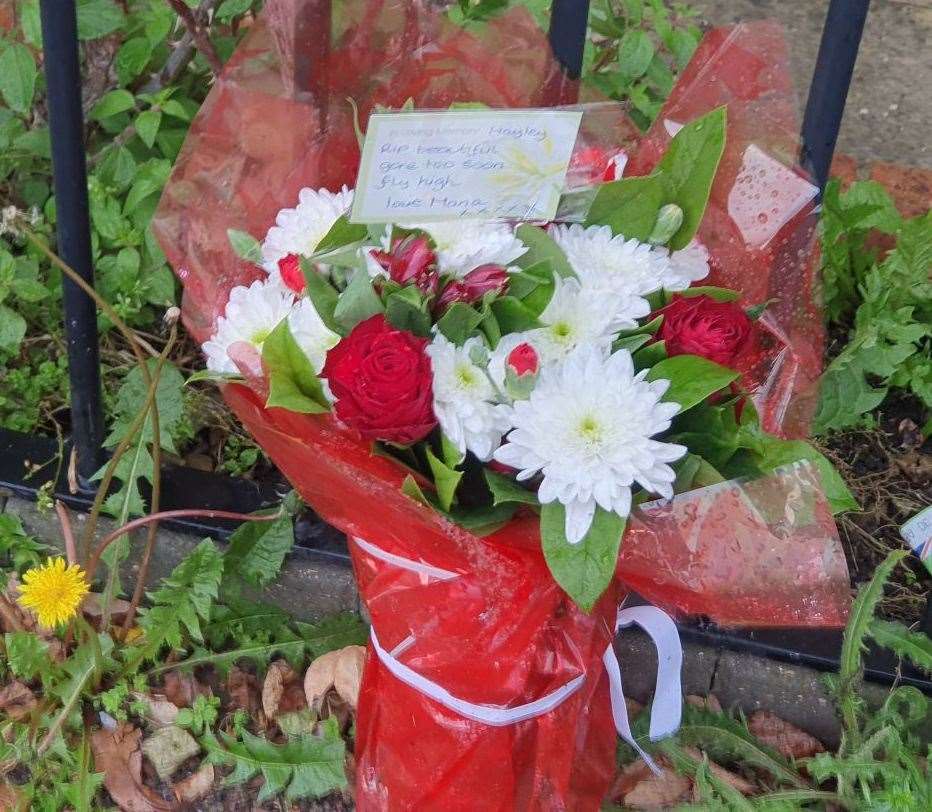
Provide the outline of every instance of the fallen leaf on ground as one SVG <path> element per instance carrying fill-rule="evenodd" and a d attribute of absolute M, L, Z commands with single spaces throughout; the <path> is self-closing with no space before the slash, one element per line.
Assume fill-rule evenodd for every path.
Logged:
<path fill-rule="evenodd" d="M 11 720 L 16 721 L 29 714 L 37 706 L 37 701 L 33 693 L 23 682 L 15 681 L 0 689 L 0 711 L 4 712 Z"/>
<path fill-rule="evenodd" d="M 762 743 L 774 749 L 785 757 L 800 758 L 808 758 L 825 751 L 825 747 L 814 737 L 792 724 L 782 719 L 771 712 L 761 710 L 752 714 L 748 720 L 748 727 L 751 733 Z"/>
<path fill-rule="evenodd" d="M 655 775 L 644 761 L 639 759 L 622 770 L 609 793 L 609 800 L 634 809 L 656 809 L 671 805 L 683 800 L 689 795 L 692 783 L 689 779 L 673 771 L 665 765 L 661 765 L 661 775 Z"/>
<path fill-rule="evenodd" d="M 200 752 L 200 747 L 197 742 L 189 732 L 173 725 L 158 729 L 144 740 L 141 748 L 143 753 L 155 769 L 156 773 L 162 781 L 167 781 L 183 762 Z"/>
<path fill-rule="evenodd" d="M 335 669 L 341 653 L 340 649 L 323 654 L 316 658 L 307 669 L 304 680 L 304 690 L 307 702 L 310 707 L 314 708 L 320 700 L 334 684 Z"/>
<path fill-rule="evenodd" d="M 175 805 L 160 798 L 149 788 L 143 784 L 141 774 L 143 753 L 140 748 L 141 731 L 128 723 L 114 731 L 97 730 L 91 736 L 91 744 L 94 757 L 94 769 L 98 772 L 104 772 L 104 786 L 120 809 L 124 812 L 168 812 L 175 809 Z"/>
<path fill-rule="evenodd" d="M 297 672 L 284 660 L 277 660 L 270 665 L 262 688 L 262 707 L 267 719 L 273 719 L 280 713 L 287 713 L 302 709 L 307 707 L 302 686 L 300 685 Z"/>
<path fill-rule="evenodd" d="M 148 694 L 136 692 L 133 695 L 135 699 L 145 705 L 147 709 L 145 715 L 146 720 L 156 727 L 161 727 L 175 723 L 180 708 L 160 694 Z"/>
<path fill-rule="evenodd" d="M 309 708 L 305 707 L 303 709 L 287 713 L 280 713 L 275 720 L 282 732 L 288 736 L 301 736 L 313 733 L 317 722 L 317 714 Z"/>
<path fill-rule="evenodd" d="M 200 694 L 208 698 L 211 694 L 209 688 L 198 681 L 193 674 L 170 671 L 165 676 L 163 690 L 164 696 L 170 702 L 180 708 L 192 706 L 195 698 Z"/>
<path fill-rule="evenodd" d="M 710 773 L 720 780 L 726 783 L 739 792 L 744 795 L 750 795 L 756 792 L 757 788 L 755 784 L 734 773 L 709 759 L 707 761 Z M 707 757 L 699 749 L 691 746 L 685 746 L 683 749 L 694 759 L 700 763 Z"/>
<path fill-rule="evenodd" d="M 923 485 L 932 480 L 932 455 L 924 454 L 916 450 L 912 450 L 895 459 L 895 463 L 902 473 L 916 484 Z"/>
<path fill-rule="evenodd" d="M 340 650 L 334 669 L 333 684 L 340 697 L 345 700 L 354 711 L 357 707 L 363 671 L 366 657 L 366 648 L 358 645 L 350 645 Z"/>
<path fill-rule="evenodd" d="M 234 666 L 228 674 L 226 687 L 230 700 L 229 704 L 231 710 L 240 709 L 246 710 L 251 716 L 261 707 L 259 684 L 257 678 L 252 674 Z"/>
<path fill-rule="evenodd" d="M 722 713 L 722 707 L 719 701 L 715 695 L 710 694 L 706 696 L 690 695 L 685 696 L 686 703 L 694 707 L 706 710 L 715 713 Z"/>
<path fill-rule="evenodd" d="M 189 777 L 173 785 L 173 791 L 179 802 L 186 803 L 192 803 L 202 798 L 210 792 L 213 786 L 215 776 L 213 765 L 205 764 Z"/>

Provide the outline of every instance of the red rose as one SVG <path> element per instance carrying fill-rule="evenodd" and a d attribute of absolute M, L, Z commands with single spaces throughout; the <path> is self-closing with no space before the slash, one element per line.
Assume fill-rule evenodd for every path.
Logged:
<path fill-rule="evenodd" d="M 328 353 L 321 375 L 328 381 L 335 400 L 334 409 L 338 418 L 366 438 L 409 444 L 425 437 L 437 423 L 433 410 L 432 375 L 430 360 L 424 351 L 428 340 L 391 326 L 382 315 L 376 315 L 360 323 Z"/>
<path fill-rule="evenodd" d="M 720 302 L 704 295 L 693 297 L 678 297 L 663 310 L 664 319 L 657 338 L 664 341 L 668 356 L 687 354 L 697 355 L 722 365 L 731 366 L 748 346 L 752 332 L 752 322 L 743 309 L 735 302 Z"/>
<path fill-rule="evenodd" d="M 372 251 L 371 255 L 388 274 L 391 279 L 401 285 L 413 284 L 427 296 L 431 296 L 435 293 L 439 283 L 436 255 L 426 237 L 411 235 L 394 243 L 391 252 L 379 251 Z"/>
<path fill-rule="evenodd" d="M 452 281 L 445 287 L 437 301 L 436 308 L 439 312 L 443 312 L 454 302 L 472 303 L 481 299 L 486 293 L 493 292 L 497 295 L 502 295 L 507 291 L 509 284 L 509 275 L 504 266 L 493 264 L 487 264 L 478 267 L 467 273 L 462 279 Z"/>
<path fill-rule="evenodd" d="M 301 294 L 304 290 L 306 281 L 300 266 L 300 260 L 298 256 L 294 254 L 289 254 L 278 261 L 278 266 L 282 280 L 286 286 L 297 294 Z"/>

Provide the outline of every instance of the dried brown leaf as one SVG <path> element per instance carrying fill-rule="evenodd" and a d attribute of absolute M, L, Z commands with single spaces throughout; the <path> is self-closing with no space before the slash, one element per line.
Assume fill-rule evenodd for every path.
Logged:
<path fill-rule="evenodd" d="M 140 748 L 141 731 L 126 723 L 114 731 L 98 730 L 91 735 L 91 744 L 94 757 L 94 771 L 104 772 L 104 785 L 115 802 L 123 812 L 169 812 L 177 806 L 160 798 L 142 782 L 142 752 Z"/>
<path fill-rule="evenodd" d="M 146 720 L 156 727 L 160 727 L 173 724 L 178 715 L 179 709 L 175 704 L 169 701 L 162 694 L 149 694 L 134 692 L 134 698 L 145 705 L 147 709 L 145 715 Z"/>
<path fill-rule="evenodd" d="M 195 698 L 200 694 L 208 698 L 211 694 L 210 689 L 197 680 L 193 674 L 170 671 L 165 675 L 164 684 L 162 690 L 166 699 L 179 708 L 192 706 Z"/>
<path fill-rule="evenodd" d="M 230 710 L 241 709 L 245 710 L 252 715 L 261 707 L 259 683 L 256 676 L 235 666 L 230 669 L 227 679 L 226 689 L 230 699 Z"/>
<path fill-rule="evenodd" d="M 334 669 L 333 684 L 340 697 L 345 700 L 354 711 L 357 707 L 366 655 L 366 648 L 358 645 L 351 645 L 340 650 Z"/>
<path fill-rule="evenodd" d="M 192 803 L 198 801 L 211 791 L 215 777 L 213 765 L 207 763 L 189 777 L 173 785 L 172 789 L 179 802 L 186 803 Z"/>
<path fill-rule="evenodd" d="M 824 746 L 814 737 L 792 724 L 787 722 L 771 712 L 761 710 L 752 714 L 748 720 L 748 727 L 751 733 L 762 743 L 770 747 L 786 757 L 797 758 L 808 758 L 825 751 Z"/>
<path fill-rule="evenodd" d="M 634 809 L 657 809 L 672 805 L 688 797 L 692 781 L 661 764 L 661 775 L 655 775 L 643 760 L 639 759 L 622 770 L 609 793 L 609 800 Z"/>
<path fill-rule="evenodd" d="M 644 705 L 636 700 L 626 696 L 624 698 L 627 712 L 630 719 L 634 719 L 644 710 Z"/>
<path fill-rule="evenodd" d="M 310 707 L 315 708 L 321 699 L 334 684 L 335 668 L 342 651 L 338 650 L 325 653 L 313 661 L 306 671 L 304 681 L 304 691 L 307 703 Z"/>
<path fill-rule="evenodd" d="M 32 691 L 23 683 L 19 681 L 14 681 L 0 689 L 0 711 L 6 714 L 11 720 L 16 721 L 28 715 L 37 706 L 37 701 Z"/>
<path fill-rule="evenodd" d="M 278 660 L 270 665 L 263 685 L 262 696 L 262 708 L 267 718 L 271 720 L 281 713 L 287 713 L 306 708 L 306 704 L 303 689 L 299 681 L 299 676 L 286 661 Z"/>
<path fill-rule="evenodd" d="M 0 811 L 20 809 L 21 798 L 15 789 L 5 782 L 0 784 Z"/>

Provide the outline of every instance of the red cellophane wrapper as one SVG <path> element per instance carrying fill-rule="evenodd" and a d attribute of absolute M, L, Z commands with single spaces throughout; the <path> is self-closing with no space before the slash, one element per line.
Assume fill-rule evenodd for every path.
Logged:
<path fill-rule="evenodd" d="M 314 511 L 348 536 L 359 587 L 384 650 L 405 646 L 398 659 L 460 700 L 507 708 L 531 702 L 582 676 L 581 686 L 552 711 L 500 728 L 464 718 L 396 679 L 370 648 L 360 700 L 355 747 L 359 809 L 527 810 L 597 809 L 614 773 L 615 732 L 601 659 L 614 634 L 615 609 L 628 589 L 673 612 L 704 615 L 730 625 L 843 625 L 848 603 L 848 575 L 830 513 L 813 469 L 802 464 L 760 481 L 726 483 L 646 506 L 631 517 L 618 566 L 619 578 L 588 615 L 579 610 L 552 580 L 541 553 L 537 518 L 524 514 L 482 539 L 405 496 L 400 489 L 406 472 L 327 416 L 302 415 L 264 407 L 259 359 L 245 355 L 237 360 L 251 385 L 228 384 L 224 398 Z M 270 0 L 219 78 L 196 119 L 160 205 L 153 228 L 185 287 L 183 314 L 189 331 L 201 342 L 209 337 L 233 286 L 249 283 L 264 273 L 234 256 L 225 234 L 233 227 L 263 237 L 280 209 L 293 205 L 301 188 L 353 186 L 359 157 L 348 96 L 358 104 L 362 122 L 376 104 L 399 107 L 410 97 L 419 108 L 444 108 L 457 101 L 480 101 L 495 107 L 537 107 L 579 102 L 580 89 L 563 78 L 543 35 L 527 12 L 517 7 L 475 34 L 458 29 L 419 3 L 396 0 Z M 600 105 L 585 115 L 572 172 L 574 177 L 599 176 L 603 159 L 622 149 L 632 156 L 627 174 L 649 172 L 677 124 L 727 103 L 729 123 L 726 151 L 700 235 L 712 253 L 712 283 L 737 288 L 749 304 L 777 297 L 767 321 L 768 340 L 746 370 L 768 428 L 794 435 L 805 428 L 807 409 L 801 394 L 818 372 L 822 338 L 811 299 L 812 188 L 792 165 L 794 124 L 783 38 L 776 26 L 758 24 L 713 31 L 707 36 L 651 132 L 643 140 L 619 106 Z M 392 556 L 448 573 L 436 578 L 391 564 Z"/>

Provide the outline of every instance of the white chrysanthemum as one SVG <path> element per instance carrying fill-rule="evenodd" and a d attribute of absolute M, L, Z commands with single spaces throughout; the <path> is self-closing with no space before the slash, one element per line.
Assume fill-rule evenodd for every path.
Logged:
<path fill-rule="evenodd" d="M 542 369 L 541 376 L 528 400 L 514 402 L 510 418 L 515 427 L 493 457 L 500 462 L 518 469 L 517 480 L 526 480 L 540 472 L 544 475 L 537 495 L 542 503 L 561 502 L 566 508 L 566 538 L 575 545 L 587 534 L 597 505 L 624 518 L 630 512 L 633 485 L 637 483 L 647 490 L 670 497 L 675 474 L 668 464 L 687 452 L 684 446 L 655 441 L 650 437 L 668 429 L 680 406 L 659 401 L 670 384 L 665 380 L 646 382 L 646 371 L 635 374 L 630 352 L 622 349 L 609 356 L 595 346 L 583 346 L 560 363 Z"/>
<path fill-rule="evenodd" d="M 500 444 L 502 436 L 511 428 L 508 418 L 508 407 L 497 402 L 497 394 L 483 369 L 472 361 L 469 354 L 472 347 L 481 345 L 481 339 L 475 337 L 468 340 L 463 347 L 457 347 L 438 332 L 426 349 L 432 365 L 434 410 L 442 431 L 461 453 L 470 451 L 483 461 L 488 461 Z"/>
<path fill-rule="evenodd" d="M 295 305 L 293 293 L 272 280 L 258 280 L 247 286 L 238 286 L 231 291 L 224 314 L 218 320 L 215 334 L 202 346 L 207 358 L 207 368 L 215 372 L 236 374 L 238 370 L 228 353 L 228 347 L 237 342 L 246 342 L 260 351 L 265 340 L 275 327 L 286 318 L 297 343 L 307 355 L 317 373 L 322 368 L 326 351 L 337 343 L 339 337 L 325 326 L 309 300 L 302 300 Z"/>
<path fill-rule="evenodd" d="M 609 348 L 615 336 L 620 330 L 637 327 L 637 319 L 647 315 L 650 310 L 647 300 L 637 297 L 625 301 L 624 306 L 620 296 L 611 292 L 589 288 L 576 279 L 555 278 L 555 287 L 550 302 L 538 318 L 544 327 L 529 330 L 521 335 L 538 350 L 541 362 L 545 364 L 564 358 L 569 352 L 582 345 L 593 345 L 605 350 Z"/>
<path fill-rule="evenodd" d="M 664 272 L 663 281 L 663 288 L 669 291 L 680 291 L 685 290 L 694 282 L 704 279 L 710 273 L 709 258 L 709 253 L 705 246 L 694 238 L 684 249 L 667 254 L 667 266 Z M 667 249 L 657 249 L 659 251 L 667 252 Z"/>
<path fill-rule="evenodd" d="M 405 228 L 419 229 L 429 234 L 435 243 L 440 273 L 461 278 L 476 267 L 487 264 L 509 265 L 528 250 L 524 243 L 515 236 L 512 228 L 508 225 L 469 220 L 457 220 L 418 224 L 404 224 Z"/>
<path fill-rule="evenodd" d="M 649 295 L 663 287 L 669 262 L 666 251 L 659 251 L 644 243 L 614 235 L 608 226 L 593 226 L 586 228 L 575 224 L 570 226 L 560 225 L 551 227 L 549 234 L 563 250 L 571 266 L 585 287 L 616 294 L 623 308 L 628 307 L 631 300 Z"/>
<path fill-rule="evenodd" d="M 270 228 L 262 245 L 262 261 L 264 269 L 271 274 L 278 274 L 277 262 L 287 255 L 310 256 L 338 219 L 351 207 L 354 192 L 345 186 L 338 192 L 334 193 L 325 189 L 315 190 L 304 188 L 299 192 L 299 202 L 296 208 L 281 210 L 276 217 L 276 225 Z"/>

